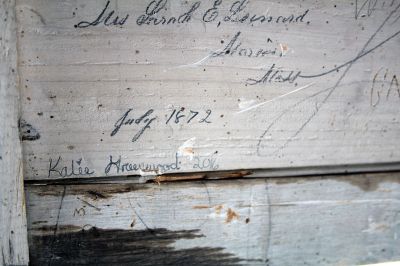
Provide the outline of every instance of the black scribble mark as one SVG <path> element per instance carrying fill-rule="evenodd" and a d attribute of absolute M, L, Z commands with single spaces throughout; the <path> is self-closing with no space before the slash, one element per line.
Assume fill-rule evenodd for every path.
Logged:
<path fill-rule="evenodd" d="M 87 201 L 82 199 L 78 197 L 77 197 L 79 200 L 91 207 L 97 210 L 97 211 L 101 211 L 101 209 L 95 206 Z"/>
<path fill-rule="evenodd" d="M 400 99 L 400 88 L 398 80 L 396 75 L 394 75 L 390 83 L 389 89 L 387 93 L 386 99 L 388 100 L 389 99 L 390 93 L 392 89 L 393 85 L 395 85 L 397 89 L 396 88 L 399 97 Z"/>
<path fill-rule="evenodd" d="M 9 237 L 8 242 L 9 254 L 10 258 L 13 258 L 14 256 L 14 252 L 13 243 Z M 6 263 L 5 265 L 7 265 Z"/>
<path fill-rule="evenodd" d="M 370 53 L 387 42 L 395 37 L 400 34 L 400 31 L 397 32 L 384 40 L 377 45 L 370 49 L 366 50 L 369 44 L 374 40 L 376 36 L 382 29 L 392 16 L 397 12 L 400 7 L 400 3 L 386 18 L 364 45 L 363 47 L 356 57 L 353 59 L 332 70 L 316 75 L 302 76 L 300 77 L 307 78 L 311 78 L 323 76 L 339 69 L 345 66 L 348 66 L 341 75 L 333 87 L 326 89 L 321 92 L 328 91 L 328 93 L 323 99 L 319 105 L 314 111 L 304 122 L 296 132 L 280 147 L 276 150 L 273 154 L 283 149 L 296 137 L 300 134 L 303 130 L 318 113 L 322 106 L 325 104 L 332 94 L 340 84 L 354 63 L 364 56 Z M 257 153 L 260 157 L 260 151 L 261 143 L 263 139 L 272 126 L 285 114 L 291 110 L 288 108 L 272 122 L 260 137 L 257 146 Z M 318 94 L 314 94 L 291 106 L 293 107 L 297 106 L 299 103 L 312 98 Z"/>
<path fill-rule="evenodd" d="M 44 25 L 46 25 L 46 22 L 42 15 L 37 11 L 31 8 L 29 8 L 30 11 L 39 17 L 40 22 Z"/>
<path fill-rule="evenodd" d="M 397 31 L 397 32 L 387 38 L 370 49 L 365 51 L 365 48 L 354 58 L 334 68 L 324 72 L 316 74 L 310 75 L 300 75 L 297 77 L 304 78 L 315 78 L 327 75 L 331 73 L 336 72 L 342 68 L 346 66 L 352 65 L 354 63 L 359 60 L 363 57 L 374 51 L 378 48 L 382 46 L 386 43 L 400 34 L 400 31 Z M 377 32 L 373 35 L 375 35 L 379 32 Z"/>
<path fill-rule="evenodd" d="M 372 82 L 372 84 L 370 92 L 370 106 L 375 107 L 380 103 L 381 99 L 381 95 L 384 95 L 384 90 L 387 89 L 386 96 L 386 100 L 387 102 L 390 98 L 391 93 L 394 87 L 395 88 L 400 99 L 400 89 L 398 80 L 396 75 L 393 75 L 391 81 L 390 79 L 390 83 L 387 79 L 389 70 L 387 68 L 384 75 L 383 76 L 383 80 L 379 80 L 379 76 L 381 69 L 374 75 Z M 380 89 L 377 89 L 376 87 L 378 83 L 381 84 Z M 377 98 L 378 99 L 374 100 L 375 96 L 375 94 Z"/>
<path fill-rule="evenodd" d="M 87 193 L 95 200 L 100 199 L 98 198 L 103 199 L 107 198 L 106 196 L 96 191 L 90 190 L 88 190 Z"/>
<path fill-rule="evenodd" d="M 208 205 L 211 209 L 211 196 L 208 189 L 207 183 L 202 180 L 201 182 L 204 186 L 207 194 L 208 201 Z M 200 230 L 204 225 L 209 219 L 209 216 L 207 216 L 207 217 L 198 227 Z"/>
<path fill-rule="evenodd" d="M 355 19 L 357 19 L 361 16 L 361 17 L 365 17 L 366 15 L 362 14 L 362 16 L 361 13 L 364 9 L 365 8 L 367 8 L 367 14 L 368 17 L 371 16 L 374 11 L 375 11 L 378 0 L 365 0 L 361 7 L 358 7 L 358 0 L 356 0 L 355 3 Z"/>
<path fill-rule="evenodd" d="M 74 211 L 73 216 L 75 217 L 76 215 L 81 216 L 85 216 L 86 212 L 84 208 L 81 208 L 77 209 L 77 207 Z"/>
<path fill-rule="evenodd" d="M 400 15 L 390 24 L 392 25 L 396 23 L 398 20 L 399 22 L 400 16 Z"/>
<path fill-rule="evenodd" d="M 135 214 L 141 222 L 146 228 L 148 231 L 152 232 L 153 230 L 149 227 L 147 225 L 141 217 L 137 212 L 135 208 L 133 207 L 131 203 L 130 198 L 128 198 L 128 201 L 130 206 L 134 212 Z"/>
<path fill-rule="evenodd" d="M 384 79 L 385 81 L 388 74 L 388 69 L 387 68 L 384 75 Z"/>
<path fill-rule="evenodd" d="M 259 138 L 257 145 L 257 155 L 260 156 L 270 156 L 275 154 L 280 151 L 283 148 L 281 147 L 270 153 L 265 155 L 262 155 L 260 149 L 261 149 L 261 145 L 263 140 L 272 127 L 286 114 L 292 111 L 293 108 L 295 108 L 306 101 L 307 101 L 331 89 L 331 87 L 326 89 L 325 89 L 315 93 L 293 104 L 289 106 L 279 115 L 270 123 Z"/>
<path fill-rule="evenodd" d="M 380 94 L 378 90 L 377 93 L 378 98 L 374 104 L 373 102 L 374 94 L 374 90 L 376 82 L 376 80 L 380 72 L 380 69 L 374 76 L 372 83 L 370 95 L 370 104 L 373 108 L 374 107 L 379 103 L 380 99 Z M 385 76 L 386 78 L 386 73 Z"/>

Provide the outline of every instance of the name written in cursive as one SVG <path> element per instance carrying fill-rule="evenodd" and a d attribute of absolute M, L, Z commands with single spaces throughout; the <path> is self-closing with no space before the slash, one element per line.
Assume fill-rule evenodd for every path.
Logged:
<path fill-rule="evenodd" d="M 251 2 L 248 0 L 242 0 L 233 2 L 225 15 L 220 14 L 219 6 L 222 4 L 222 0 L 215 0 L 212 7 L 205 12 L 203 16 L 203 21 L 207 23 L 214 22 L 218 22 L 217 26 L 220 26 L 222 22 L 229 23 L 234 23 L 247 24 L 252 26 L 256 25 L 265 24 L 288 24 L 301 23 L 305 22 L 305 18 L 309 12 L 309 9 L 302 11 L 298 14 L 280 15 L 265 15 L 253 14 L 248 11 L 248 4 Z"/>
<path fill-rule="evenodd" d="M 116 157 L 119 159 L 114 160 L 112 155 L 109 156 L 109 161 L 106 166 L 104 171 L 106 175 L 110 173 L 119 174 L 136 171 L 149 172 L 156 174 L 161 174 L 173 170 L 181 170 L 180 166 L 181 162 L 179 162 L 178 155 L 179 154 L 175 153 L 175 160 L 170 163 L 158 164 L 146 163 L 142 162 L 138 163 L 130 162 L 123 162 L 120 156 Z"/>
<path fill-rule="evenodd" d="M 146 8 L 145 13 L 139 16 L 136 21 L 137 25 L 141 26 L 145 24 L 148 25 L 161 25 L 180 24 L 189 23 L 192 19 L 193 13 L 200 7 L 200 2 L 195 2 L 189 9 L 189 10 L 176 17 L 172 16 L 171 17 L 167 17 L 161 14 L 162 12 L 167 10 L 166 6 L 169 0 L 152 0 Z"/>
<path fill-rule="evenodd" d="M 191 4 L 182 12 L 175 15 L 168 15 L 173 11 L 168 9 L 169 5 L 169 0 L 153 0 L 148 3 L 143 13 L 137 17 L 136 22 L 137 26 L 150 25 L 154 26 L 165 25 L 170 25 L 187 24 L 192 22 L 194 17 L 200 17 L 204 23 L 217 23 L 217 28 L 223 23 L 247 24 L 253 26 L 264 24 L 289 24 L 304 23 L 305 19 L 309 12 L 309 9 L 303 10 L 299 10 L 299 12 L 286 14 L 278 14 L 264 15 L 251 13 L 248 8 L 250 1 L 244 0 L 229 2 L 221 8 L 223 0 L 215 0 L 211 7 L 206 6 L 200 10 L 202 3 L 201 1 L 197 1 Z M 94 20 L 84 20 L 74 25 L 75 28 L 84 28 L 101 25 L 122 27 L 127 21 L 130 15 L 128 14 L 120 17 L 116 12 L 110 8 L 110 1 L 107 1 L 104 7 Z"/>
<path fill-rule="evenodd" d="M 178 170 L 180 170 L 182 162 L 180 160 L 181 158 L 178 153 L 174 153 L 174 159 L 172 162 L 164 163 L 156 163 L 134 162 L 124 162 L 121 156 L 116 157 L 116 158 L 111 155 L 109 157 L 108 162 L 104 170 L 105 175 L 112 174 L 120 174 L 132 172 L 141 172 L 153 174 L 162 174 Z M 212 155 L 210 156 L 194 156 L 193 160 L 191 160 L 191 166 L 189 162 L 189 167 L 193 169 L 197 169 L 201 171 L 210 170 L 216 170 L 220 168 L 217 162 L 217 158 Z"/>
<path fill-rule="evenodd" d="M 89 167 L 85 166 L 82 165 L 82 158 L 81 158 L 77 160 L 71 160 L 70 163 L 70 167 L 66 165 L 62 165 L 62 161 L 63 161 L 61 156 L 60 155 L 55 163 L 53 163 L 53 158 L 50 158 L 49 163 L 48 177 L 61 177 L 82 176 L 89 176 L 94 174 L 96 172 L 93 170 L 89 169 Z"/>

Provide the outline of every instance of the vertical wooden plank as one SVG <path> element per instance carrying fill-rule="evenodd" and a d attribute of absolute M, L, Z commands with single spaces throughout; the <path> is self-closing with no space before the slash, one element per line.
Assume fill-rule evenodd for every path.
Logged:
<path fill-rule="evenodd" d="M 18 132 L 19 104 L 19 96 L 17 70 L 16 28 L 15 11 L 15 0 L 2 0 L 0 5 L 0 109 L 0 198 L 0 265 L 27 265 L 29 261 L 26 225 L 25 198 L 24 197 L 22 167 L 22 155 Z"/>

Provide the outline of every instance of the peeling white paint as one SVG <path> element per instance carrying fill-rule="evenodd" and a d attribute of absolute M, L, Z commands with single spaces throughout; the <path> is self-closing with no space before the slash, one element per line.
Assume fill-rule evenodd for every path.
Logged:
<path fill-rule="evenodd" d="M 178 149 L 178 155 L 183 156 L 187 156 L 191 159 L 189 160 L 193 160 L 194 152 L 193 148 L 195 144 L 196 140 L 196 137 L 192 137 L 183 143 Z"/>

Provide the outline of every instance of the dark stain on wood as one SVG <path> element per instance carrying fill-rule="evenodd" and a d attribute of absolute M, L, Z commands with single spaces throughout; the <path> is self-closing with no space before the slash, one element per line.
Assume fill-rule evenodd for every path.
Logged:
<path fill-rule="evenodd" d="M 400 183 L 400 179 L 397 172 L 389 172 L 387 173 L 379 173 L 357 174 L 347 174 L 318 176 L 302 177 L 287 177 L 273 178 L 269 178 L 270 182 L 274 183 L 277 185 L 295 184 L 299 184 L 307 182 L 320 182 L 324 180 L 331 180 L 339 182 L 345 182 L 357 187 L 362 190 L 366 192 L 375 191 L 379 188 L 380 184 L 384 182 L 395 183 Z"/>
<path fill-rule="evenodd" d="M 180 239 L 192 239 L 202 237 L 198 230 L 190 230 L 170 231 L 166 229 L 159 228 L 147 230 L 100 229 L 93 227 L 88 230 L 79 230 L 77 232 L 73 225 L 70 229 L 58 228 L 57 234 L 51 233 L 51 228 L 46 228 L 40 232 L 48 231 L 49 234 L 31 235 L 30 248 L 30 265 L 139 265 L 143 266 L 150 265 L 239 265 L 241 260 L 232 254 L 225 252 L 223 248 L 209 247 L 202 247 L 182 249 L 175 249 L 171 244 Z"/>
<path fill-rule="evenodd" d="M 104 195 L 100 192 L 98 192 L 93 190 L 89 190 L 88 189 L 87 194 L 90 195 L 93 200 L 102 199 L 108 198 L 108 196 L 106 195 Z"/>
<path fill-rule="evenodd" d="M 49 221 L 34 221 L 36 222 L 32 222 L 33 225 L 42 224 L 44 224 L 48 222 Z"/>
<path fill-rule="evenodd" d="M 214 180 L 221 179 L 238 179 L 252 174 L 252 172 L 247 170 L 239 170 L 235 171 L 223 171 L 201 172 L 192 173 L 172 174 L 167 174 L 156 176 L 152 181 L 159 183 L 164 182 L 186 181 L 195 180 L 199 180 L 210 179 Z"/>
<path fill-rule="evenodd" d="M 345 182 L 357 187 L 362 190 L 366 192 L 372 191 L 376 191 L 379 187 L 381 183 L 385 182 L 394 183 L 400 183 L 400 179 L 398 173 L 394 172 L 392 174 L 388 173 L 374 173 L 354 175 L 342 176 L 335 178 L 336 181 Z"/>
<path fill-rule="evenodd" d="M 152 187 L 148 184 L 101 184 L 67 185 L 67 195 L 79 195 L 87 197 L 93 200 L 98 200 L 110 198 L 115 194 L 128 193 L 134 191 L 149 189 Z M 62 185 L 41 185 L 29 186 L 28 184 L 29 190 L 34 191 L 37 195 L 42 196 L 54 196 L 58 197 L 62 195 L 64 186 Z"/>
<path fill-rule="evenodd" d="M 58 197 L 62 196 L 64 186 L 67 187 L 66 195 L 76 195 L 88 198 L 92 200 L 104 200 L 112 197 L 118 194 L 129 193 L 135 191 L 161 189 L 166 186 L 173 186 L 177 182 L 167 182 L 163 183 L 163 181 L 180 181 L 178 186 L 205 186 L 202 182 L 206 182 L 210 184 L 217 184 L 223 186 L 236 185 L 238 184 L 247 185 L 251 183 L 264 182 L 259 178 L 254 178 L 244 179 L 239 177 L 251 174 L 251 172 L 242 170 L 244 171 L 228 172 L 215 172 L 208 173 L 206 177 L 201 174 L 193 174 L 193 178 L 199 176 L 202 178 L 194 179 L 191 178 L 187 179 L 188 175 L 171 175 L 160 180 L 160 186 L 154 183 L 104 183 L 104 182 L 84 184 L 74 183 L 68 183 L 41 185 L 37 185 L 25 183 L 25 189 L 31 193 L 41 196 L 53 196 Z M 391 173 L 381 173 L 342 175 L 311 176 L 309 177 L 290 177 L 266 178 L 270 184 L 281 185 L 293 184 L 293 185 L 311 182 L 320 182 L 324 180 L 331 180 L 337 182 L 345 182 L 357 187 L 365 192 L 377 190 L 381 184 L 385 182 L 394 183 L 400 183 L 399 172 L 393 172 Z M 213 179 L 214 176 L 227 177 L 227 179 L 217 180 Z M 85 180 L 78 180 L 81 182 L 85 182 Z"/>
<path fill-rule="evenodd" d="M 51 225 L 43 225 L 43 226 L 32 229 L 30 231 L 31 234 L 39 236 L 46 235 L 54 235 L 54 232 L 57 232 L 58 234 L 65 233 L 78 232 L 82 230 L 82 227 L 77 226 L 73 225 L 65 225 L 61 226 Z"/>
<path fill-rule="evenodd" d="M 58 183 L 31 184 L 27 181 L 25 185 L 30 190 L 41 196 L 55 196 L 57 197 L 62 195 L 64 186 L 67 186 L 67 195 L 81 195 L 89 197 L 93 200 L 106 199 L 111 197 L 115 194 L 127 193 L 141 190 L 154 188 L 154 184 L 148 183 L 117 183 L 105 182 L 99 179 L 97 184 L 95 183 L 84 184 L 88 180 L 69 180 L 70 182 L 65 181 Z M 253 173 L 244 169 L 240 171 L 228 171 L 206 172 L 187 174 L 170 174 L 158 176 L 153 180 L 149 180 L 160 184 L 161 182 L 184 181 L 195 181 L 207 179 L 213 180 L 220 179 L 238 179 Z"/>
<path fill-rule="evenodd" d="M 344 181 L 349 183 L 353 185 L 353 186 L 357 186 L 360 189 L 367 192 L 368 191 L 373 191 L 377 190 L 381 181 L 381 180 L 375 177 L 376 176 L 366 175 L 362 175 L 358 176 L 348 176 L 345 180 L 341 180 L 339 181 Z"/>
<path fill-rule="evenodd" d="M 36 128 L 31 125 L 32 124 L 27 123 L 24 119 L 20 119 L 19 123 L 19 127 L 20 139 L 23 141 L 34 141 L 40 139 L 40 135 Z"/>
<path fill-rule="evenodd" d="M 84 193 L 85 196 L 87 196 L 93 200 L 105 199 L 110 198 L 115 194 L 127 193 L 135 191 L 138 191 L 150 189 L 150 187 L 143 184 L 94 184 L 92 185 L 88 185 L 77 187 L 72 187 L 71 185 L 71 190 L 68 194 L 78 195 Z"/>

